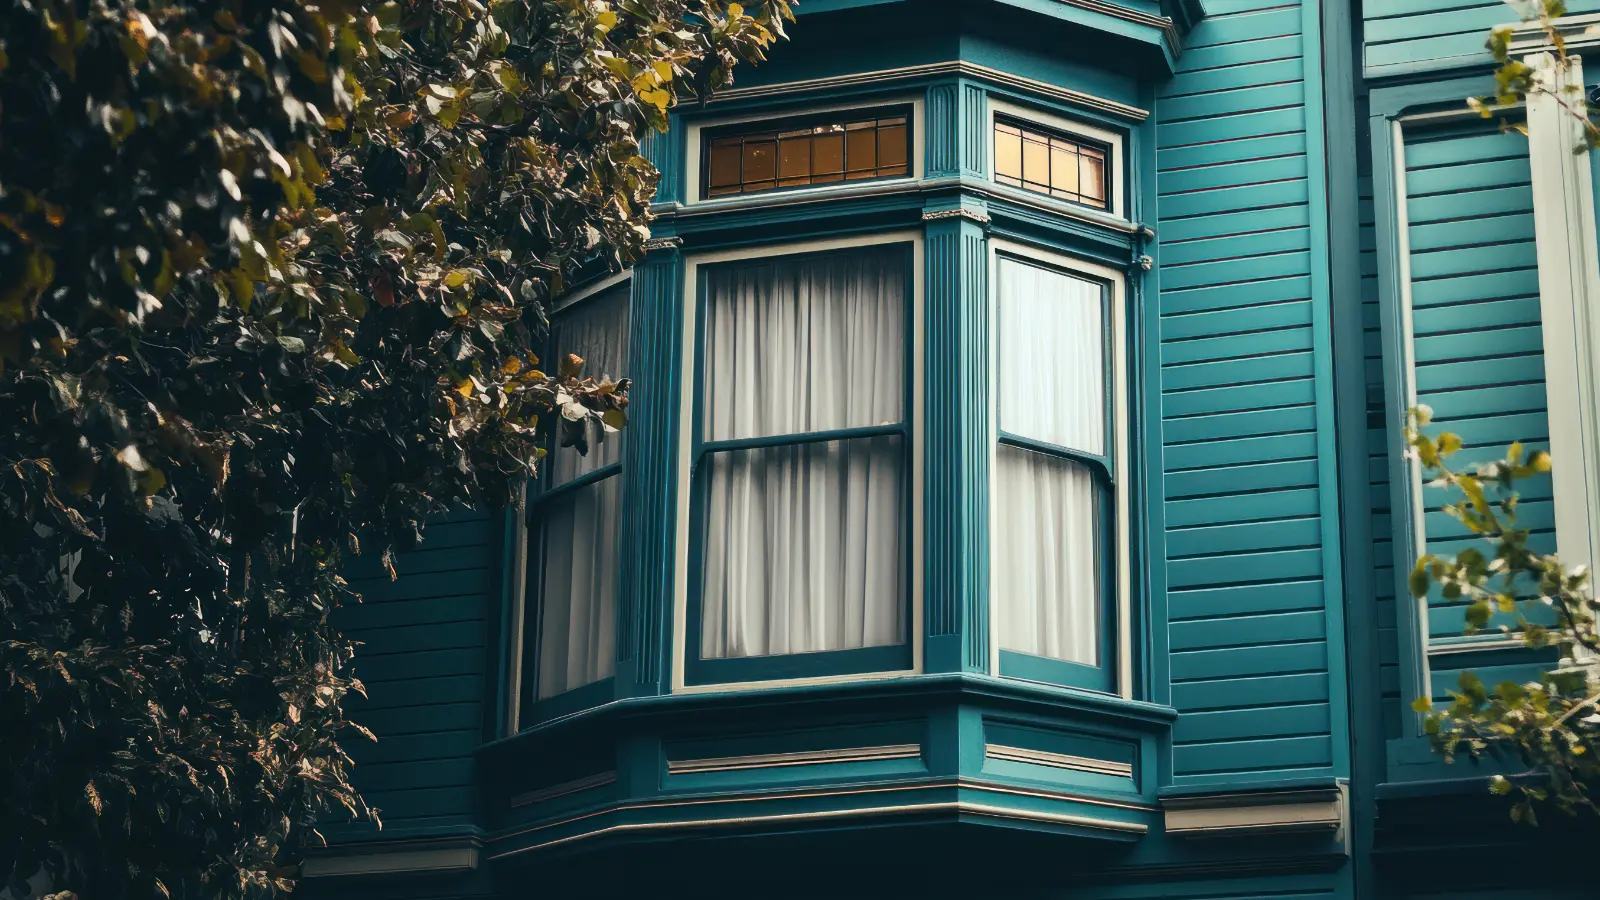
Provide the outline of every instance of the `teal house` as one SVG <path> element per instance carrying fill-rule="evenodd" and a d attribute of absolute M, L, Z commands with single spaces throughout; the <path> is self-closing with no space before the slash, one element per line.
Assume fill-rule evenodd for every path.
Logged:
<path fill-rule="evenodd" d="M 357 781 L 386 827 L 337 826 L 302 870 L 307 897 L 370 900 L 652 898 L 1050 898 L 1054 900 L 1588 900 L 1596 879 L 1549 861 L 1593 851 L 1600 827 L 1551 814 L 1541 831 L 1515 825 L 1485 787 L 1491 766 L 1445 765 L 1426 746 L 1412 699 L 1445 694 L 1463 669 L 1520 680 L 1555 662 L 1497 634 L 1467 634 L 1459 604 L 1411 601 L 1402 581 L 1416 555 L 1469 542 L 1400 451 L 1403 410 L 1422 401 L 1482 459 L 1515 440 L 1554 451 L 1557 482 L 1530 486 L 1523 517 L 1570 564 L 1600 559 L 1600 282 L 1592 157 L 1574 155 L 1575 124 L 1543 99 L 1507 113 L 1527 136 L 1471 115 L 1464 98 L 1491 90 L 1485 35 L 1519 16 L 1500 0 L 804 0 L 790 39 L 705 106 L 683 106 L 646 148 L 663 175 L 646 257 L 568 292 L 552 316 L 552 353 L 578 353 L 592 372 L 635 379 L 629 426 L 584 456 L 556 448 L 520 513 L 466 513 L 435 524 L 392 583 L 372 566 L 349 573 L 367 601 L 345 612 L 371 698 L 353 710 L 382 740 L 358 749 Z M 1599 47 L 1600 1 L 1578 0 L 1563 23 L 1578 54 Z M 1516 53 L 1548 67 L 1544 33 L 1519 30 Z"/>

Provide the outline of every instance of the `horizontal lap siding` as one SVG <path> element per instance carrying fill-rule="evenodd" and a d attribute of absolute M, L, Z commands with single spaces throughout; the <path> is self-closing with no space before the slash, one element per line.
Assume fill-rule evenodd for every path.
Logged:
<path fill-rule="evenodd" d="M 1477 124 L 1470 128 L 1407 134 L 1405 161 L 1416 389 L 1418 401 L 1434 409 L 1433 434 L 1448 430 L 1460 435 L 1466 449 L 1451 461 L 1458 468 L 1500 457 L 1509 443 L 1519 440 L 1534 448 L 1547 448 L 1548 433 L 1528 145 L 1524 136 Z M 1459 493 L 1424 487 L 1426 550 L 1449 555 L 1467 547 L 1488 547 L 1441 508 L 1460 499 Z M 1518 514 L 1538 545 L 1553 543 L 1553 506 L 1548 478 L 1525 486 Z M 1464 606 L 1432 596 L 1427 633 L 1433 641 L 1462 635 Z"/>
<path fill-rule="evenodd" d="M 493 670 L 487 618 L 496 607 L 491 592 L 496 590 L 498 526 L 494 515 L 478 512 L 457 514 L 426 528 L 420 549 L 396 557 L 397 579 L 391 581 L 374 558 L 357 559 L 345 574 L 364 602 L 340 612 L 340 621 L 349 636 L 361 642 L 354 667 L 370 698 L 349 704 L 350 717 L 378 734 L 378 743 L 353 742 L 355 783 L 368 803 L 380 809 L 387 829 L 467 824 L 473 820 L 472 755 L 483 741 L 488 673 Z"/>
<path fill-rule="evenodd" d="M 1483 64 L 1491 62 L 1484 45 L 1489 31 L 1497 25 L 1513 23 L 1518 19 L 1517 11 L 1502 0 L 1366 0 L 1362 7 L 1364 23 L 1364 62 L 1368 78 Z M 1600 0 L 1569 0 L 1568 13 L 1592 12 L 1600 8 Z"/>
<path fill-rule="evenodd" d="M 1183 712 L 1174 729 L 1176 777 L 1301 774 L 1329 771 L 1333 760 L 1318 454 L 1313 325 L 1311 237 L 1301 7 L 1263 0 L 1213 14 L 1188 37 L 1179 72 L 1162 90 L 1157 105 L 1163 416 L 1172 687 L 1174 704 Z"/>

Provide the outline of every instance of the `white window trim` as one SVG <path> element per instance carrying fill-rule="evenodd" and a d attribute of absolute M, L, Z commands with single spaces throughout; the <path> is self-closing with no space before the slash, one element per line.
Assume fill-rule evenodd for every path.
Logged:
<path fill-rule="evenodd" d="M 524 662 L 537 655 L 537 647 L 528 647 L 524 639 L 528 611 L 528 566 L 530 537 L 527 521 L 527 481 L 518 488 L 514 514 L 513 532 L 506 549 L 512 556 L 509 588 L 510 604 L 504 622 L 506 630 L 504 645 L 506 654 L 503 719 L 505 726 L 503 731 L 506 736 L 518 734 L 520 727 Z M 570 292 L 553 303 L 550 313 L 554 316 L 592 297 L 620 284 L 631 283 L 633 272 L 631 268 L 608 276 Z M 631 296 L 629 307 L 631 320 Z"/>
<path fill-rule="evenodd" d="M 1125 142 L 1120 134 L 1058 115 L 1004 101 L 991 95 L 987 104 L 988 109 L 984 139 L 989 179 L 998 188 L 1015 190 L 1034 196 L 1053 196 L 1002 185 L 995 180 L 994 137 L 997 117 L 1006 117 L 1026 123 L 1033 123 L 1046 130 L 1058 132 L 1070 137 L 1081 137 L 1091 142 L 1105 144 L 1110 148 L 1111 183 L 1108 208 L 1102 211 L 1118 218 L 1125 218 L 1124 206 L 1125 184 Z M 1095 209 L 1085 204 L 1073 204 L 1090 209 Z M 1052 198 L 1058 201 L 1072 203 L 1061 198 Z"/>
<path fill-rule="evenodd" d="M 993 536 L 998 533 L 998 513 L 993 498 L 992 479 L 996 470 L 999 439 L 998 263 L 1001 255 L 1028 259 L 1109 283 L 1112 291 L 1110 306 L 1112 340 L 1107 365 L 1111 373 L 1113 388 L 1115 497 L 1117 532 L 1115 539 L 1117 586 L 1115 601 L 1117 656 L 1114 682 L 1120 697 L 1133 700 L 1131 577 L 1132 569 L 1129 538 L 1130 484 L 1126 322 L 1126 280 L 1123 272 L 1069 256 L 998 238 L 989 239 L 988 317 L 990 322 L 988 389 L 989 413 L 989 466 L 991 485 L 989 492 L 990 576 L 990 608 L 989 613 L 990 674 L 1000 676 L 999 616 L 996 602 L 998 581 L 992 562 L 994 554 Z"/>
<path fill-rule="evenodd" d="M 1572 152 L 1585 141 L 1582 127 L 1553 95 L 1541 92 L 1528 97 L 1527 113 L 1551 454 L 1555 464 L 1551 472 L 1559 552 L 1564 566 L 1593 566 L 1600 558 L 1600 250 L 1597 246 L 1594 191 L 1590 157 Z M 1573 56 L 1567 73 L 1561 71 L 1552 52 L 1538 51 L 1523 57 L 1550 89 L 1560 91 L 1568 82 L 1584 86 L 1582 59 Z"/>
<path fill-rule="evenodd" d="M 672 692 L 685 694 L 738 691 L 804 685 L 855 682 L 913 676 L 922 673 L 924 614 L 923 594 L 924 474 L 924 418 L 925 309 L 923 233 L 917 229 L 858 237 L 774 244 L 687 256 L 683 286 L 682 385 L 695 385 L 698 293 L 699 267 L 732 261 L 893 244 L 912 245 L 912 290 L 913 352 L 910 370 L 905 376 L 913 379 L 913 405 L 907 412 L 912 438 L 911 471 L 912 520 L 911 539 L 911 619 L 909 623 L 912 664 L 907 670 L 697 685 L 686 684 L 685 665 L 691 641 L 700 636 L 687 634 L 688 573 L 694 562 L 689 556 L 692 452 L 695 392 L 691 387 L 680 392 L 677 482 L 677 511 L 674 580 Z"/>
<path fill-rule="evenodd" d="M 910 184 L 924 179 L 926 123 L 922 96 L 902 94 L 843 103 L 803 107 L 778 113 L 768 111 L 690 122 L 686 128 L 686 184 L 684 207 L 714 205 L 718 209 L 725 209 L 793 202 L 803 199 L 880 190 L 884 184 Z M 701 196 L 704 130 L 748 122 L 779 121 L 789 118 L 904 105 L 910 105 L 911 140 L 909 150 L 910 175 L 782 189 L 712 198 Z"/>

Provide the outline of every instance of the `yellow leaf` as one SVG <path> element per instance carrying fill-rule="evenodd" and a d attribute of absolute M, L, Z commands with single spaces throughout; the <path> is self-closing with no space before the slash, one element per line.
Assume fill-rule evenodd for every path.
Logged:
<path fill-rule="evenodd" d="M 455 393 L 464 398 L 469 398 L 473 395 L 474 389 L 473 385 L 470 380 L 462 382 L 455 387 Z"/>
<path fill-rule="evenodd" d="M 472 275 L 469 271 L 462 269 L 457 269 L 450 272 L 443 280 L 446 287 L 452 288 L 456 288 L 461 286 L 467 282 Z"/>
<path fill-rule="evenodd" d="M 608 10 L 600 13 L 597 17 L 597 31 L 603 34 L 609 31 L 617 25 L 618 18 L 614 12 Z"/>
<path fill-rule="evenodd" d="M 743 16 L 744 12 L 744 8 L 739 3 L 731 3 L 728 8 L 728 15 L 730 19 L 735 19 Z"/>
<path fill-rule="evenodd" d="M 673 78 L 673 67 L 669 62 L 662 60 L 657 60 L 651 65 L 660 80 L 664 82 L 670 82 Z"/>

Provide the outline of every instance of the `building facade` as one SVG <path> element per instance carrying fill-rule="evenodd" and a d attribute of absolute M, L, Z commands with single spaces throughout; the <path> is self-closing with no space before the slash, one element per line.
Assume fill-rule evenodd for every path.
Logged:
<path fill-rule="evenodd" d="M 1465 633 L 1462 608 L 1439 597 L 1414 605 L 1402 579 L 1419 551 L 1451 552 L 1468 541 L 1400 453 L 1400 415 L 1421 401 L 1481 459 L 1517 440 L 1554 451 L 1557 480 L 1525 491 L 1524 520 L 1569 563 L 1600 560 L 1600 344 L 1600 286 L 1591 166 L 1571 120 L 1544 100 L 1510 112 L 1527 136 L 1466 113 L 1465 97 L 1491 91 L 1485 34 L 1517 15 L 1498 0 L 809 0 L 789 40 L 704 107 L 683 107 L 646 149 L 663 174 L 648 255 L 632 269 L 573 290 L 553 314 L 552 351 L 585 357 L 590 373 L 634 378 L 629 427 L 584 456 L 555 449 L 523 513 L 465 513 L 434 525 L 392 583 L 372 565 L 350 573 L 367 602 L 345 613 L 371 699 L 354 711 L 382 740 L 357 750 L 357 780 L 386 828 L 330 826 L 330 846 L 302 869 L 312 898 L 759 897 L 1344 898 L 1592 898 L 1593 880 L 1535 860 L 1600 837 L 1587 825 L 1514 826 L 1484 785 L 1491 768 L 1443 765 L 1426 746 L 1411 699 L 1445 694 L 1463 669 L 1520 680 L 1553 663 L 1509 640 Z M 1600 1 L 1581 0 L 1565 23 L 1582 53 Z M 1516 50 L 1540 66 L 1544 36 L 1528 29 Z"/>

